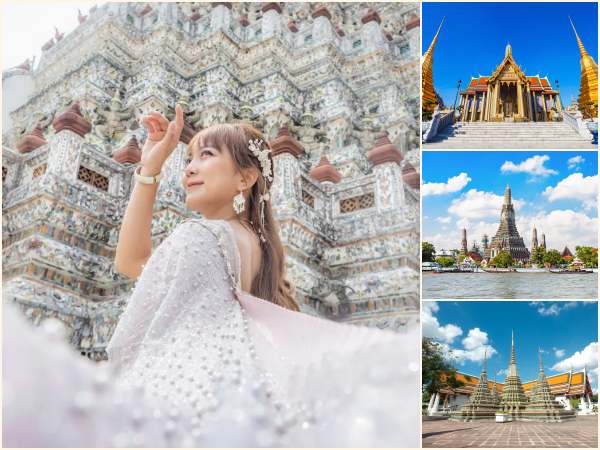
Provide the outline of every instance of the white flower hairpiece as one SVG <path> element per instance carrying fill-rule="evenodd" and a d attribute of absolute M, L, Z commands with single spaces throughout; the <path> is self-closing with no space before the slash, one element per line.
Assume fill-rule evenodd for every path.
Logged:
<path fill-rule="evenodd" d="M 273 179 L 272 170 L 272 166 L 271 161 L 268 156 L 271 150 L 268 148 L 261 149 L 261 145 L 263 144 L 263 140 L 259 139 L 252 140 L 252 138 L 249 142 L 249 148 L 252 153 L 257 157 L 260 163 L 262 169 L 262 173 L 265 179 L 272 181 Z"/>
<path fill-rule="evenodd" d="M 265 179 L 269 181 L 273 180 L 272 164 L 269 158 L 270 149 L 268 148 L 260 149 L 264 141 L 260 139 L 249 139 L 249 149 L 259 161 L 262 169 L 262 174 Z M 260 207 L 260 226 L 258 233 L 261 241 L 266 242 L 263 232 L 264 226 L 264 207 L 266 202 L 270 200 L 270 194 L 268 189 L 265 185 L 265 193 L 260 195 L 259 199 Z"/>

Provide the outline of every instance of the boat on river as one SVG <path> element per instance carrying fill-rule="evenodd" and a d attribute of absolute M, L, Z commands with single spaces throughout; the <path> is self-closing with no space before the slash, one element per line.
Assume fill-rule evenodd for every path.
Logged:
<path fill-rule="evenodd" d="M 593 269 L 550 269 L 549 271 L 550 273 L 559 274 L 590 274 L 594 273 Z"/>
<path fill-rule="evenodd" d="M 518 271 L 514 268 L 484 268 L 483 270 L 487 273 L 515 273 Z"/>
<path fill-rule="evenodd" d="M 542 268 L 515 268 L 516 272 L 521 273 L 544 273 L 548 272 L 548 269 Z"/>

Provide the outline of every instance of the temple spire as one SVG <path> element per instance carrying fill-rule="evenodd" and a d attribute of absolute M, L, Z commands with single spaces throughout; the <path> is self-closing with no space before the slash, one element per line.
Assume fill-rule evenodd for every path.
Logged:
<path fill-rule="evenodd" d="M 588 56 L 588 54 L 577 32 L 572 20 L 569 15 L 569 20 L 572 26 L 579 48 L 581 57 Z"/>
<path fill-rule="evenodd" d="M 509 185 L 507 184 L 505 189 L 504 198 L 504 204 L 507 205 L 511 204 L 511 190 Z"/>
<path fill-rule="evenodd" d="M 598 68 L 597 64 L 592 57 L 587 52 L 575 28 L 573 21 L 569 17 L 578 45 L 580 53 L 580 65 L 581 69 L 580 84 L 580 88 L 578 100 L 578 106 L 581 113 L 587 118 L 597 117 L 598 111 Z"/>
<path fill-rule="evenodd" d="M 487 348 L 485 348 L 484 351 L 484 356 L 483 369 L 483 373 L 487 373 Z"/>
<path fill-rule="evenodd" d="M 512 55 L 512 48 L 510 44 L 511 43 L 507 43 L 505 50 L 505 57 L 513 56 Z"/>
<path fill-rule="evenodd" d="M 512 330 L 511 341 L 511 352 L 510 365 L 515 365 L 516 363 L 515 349 L 514 342 L 514 330 Z"/>
<path fill-rule="evenodd" d="M 438 102 L 433 81 L 433 56 L 435 48 L 445 17 L 444 17 L 441 22 L 435 35 L 429 47 L 424 55 L 422 66 L 422 107 L 424 111 L 432 112 Z"/>
<path fill-rule="evenodd" d="M 544 372 L 543 367 L 542 355 L 542 351 L 540 347 L 538 350 L 539 354 L 539 361 L 540 373 L 542 373 Z"/>

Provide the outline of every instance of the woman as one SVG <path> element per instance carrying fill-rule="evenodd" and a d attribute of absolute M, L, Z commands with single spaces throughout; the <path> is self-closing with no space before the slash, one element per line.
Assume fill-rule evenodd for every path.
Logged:
<path fill-rule="evenodd" d="M 243 423 L 252 423 L 252 436 L 264 436 L 256 445 L 289 446 L 419 446 L 418 330 L 412 329 L 402 336 L 389 332 L 335 323 L 300 313 L 284 273 L 284 253 L 270 207 L 269 190 L 273 181 L 273 163 L 268 144 L 260 132 L 246 123 L 214 125 L 196 134 L 188 146 L 188 163 L 182 178 L 188 209 L 201 213 L 204 219 L 186 219 L 151 253 L 152 210 L 162 166 L 176 147 L 183 127 L 183 111 L 178 104 L 171 122 L 155 111 L 142 120 L 149 134 L 142 152 L 141 164 L 121 228 L 115 259 L 117 270 L 139 280 L 107 349 L 110 359 L 119 369 L 122 386 L 142 385 L 148 397 L 173 412 L 178 421 L 165 425 L 201 439 L 237 417 Z M 241 438 L 243 426 L 239 425 L 222 434 L 222 445 L 249 445 L 249 440 Z"/>

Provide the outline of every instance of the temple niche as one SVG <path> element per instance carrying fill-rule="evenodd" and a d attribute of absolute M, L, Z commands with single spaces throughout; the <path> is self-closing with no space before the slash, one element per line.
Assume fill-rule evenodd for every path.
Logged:
<path fill-rule="evenodd" d="M 3 284 L 5 301 L 15 301 L 34 323 L 56 316 L 70 328 L 72 344 L 83 353 L 99 360 L 135 283 L 115 271 L 113 263 L 119 229 L 132 188 L 132 174 L 140 160 L 140 147 L 147 136 L 138 119 L 154 109 L 172 119 L 176 102 L 183 104 L 186 124 L 179 144 L 165 165 L 157 195 L 152 226 L 153 246 L 158 245 L 180 221 L 195 214 L 186 210 L 180 179 L 187 143 L 196 132 L 215 123 L 247 121 L 265 133 L 273 149 L 275 180 L 270 194 L 287 256 L 286 267 L 303 312 L 335 320 L 398 330 L 418 317 L 419 309 L 419 155 L 418 145 L 420 20 L 418 3 L 110 3 L 92 7 L 72 33 L 53 37 L 45 46 L 35 67 L 28 62 L 3 72 L 3 107 L 10 107 L 3 116 Z"/>
<path fill-rule="evenodd" d="M 460 93 L 461 98 L 459 106 L 461 113 L 461 121 L 466 122 L 480 121 L 485 122 L 526 122 L 530 121 L 543 122 L 561 120 L 562 106 L 558 86 L 553 87 L 547 77 L 533 76 L 526 75 L 515 61 L 512 55 L 512 46 L 508 44 L 505 50 L 505 57 L 490 76 L 480 76 L 476 78 L 472 78 L 466 89 Z"/>

